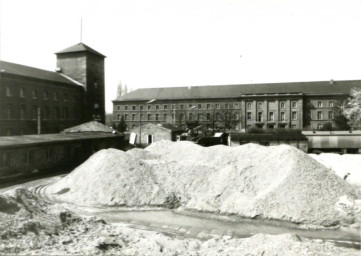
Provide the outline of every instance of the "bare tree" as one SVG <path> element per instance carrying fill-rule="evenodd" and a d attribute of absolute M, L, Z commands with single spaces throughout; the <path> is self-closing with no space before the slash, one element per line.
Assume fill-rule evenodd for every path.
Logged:
<path fill-rule="evenodd" d="M 122 95 L 123 97 L 124 92 L 123 88 L 122 83 L 123 82 L 119 81 L 117 89 L 117 99 L 119 99 Z"/>

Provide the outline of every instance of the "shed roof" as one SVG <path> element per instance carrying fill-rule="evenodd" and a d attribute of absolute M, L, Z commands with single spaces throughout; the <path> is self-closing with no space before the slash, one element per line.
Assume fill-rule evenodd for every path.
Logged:
<path fill-rule="evenodd" d="M 77 44 L 76 44 L 60 51 L 55 53 L 55 54 L 59 55 L 58 54 L 70 53 L 75 52 L 89 52 L 99 56 L 105 57 L 107 57 L 95 50 L 83 43 L 79 43 Z"/>
<path fill-rule="evenodd" d="M 235 98 L 243 96 L 271 94 L 299 94 L 312 95 L 349 94 L 351 89 L 355 87 L 361 88 L 361 80 L 348 80 L 344 81 L 326 81 L 304 82 L 272 83 L 248 84 L 220 85 L 195 86 L 187 87 L 148 88 L 138 89 L 127 94 L 113 101 L 115 102 L 149 100 L 150 99 L 162 100 L 187 99 L 201 99 L 224 98 Z"/>
<path fill-rule="evenodd" d="M 62 74 L 52 71 L 45 70 L 32 67 L 13 63 L 4 61 L 0 61 L 0 73 L 16 75 L 27 77 L 40 79 L 50 81 L 57 82 L 65 84 L 80 86 L 81 84 L 77 82 L 63 74 Z"/>
<path fill-rule="evenodd" d="M 11 136 L 7 136 L 1 137 L 0 142 L 0 147 L 14 147 L 35 144 L 52 143 L 56 142 L 69 141 L 89 139 L 97 139 L 111 137 L 122 137 L 123 135 L 116 134 L 102 133 L 76 133 L 72 134 L 51 134 L 31 135 Z"/>
<path fill-rule="evenodd" d="M 243 133 L 239 133 L 237 134 L 232 134 L 231 136 L 231 140 L 236 141 L 260 141 L 264 142 L 275 141 L 288 141 L 292 140 L 307 141 L 307 137 L 301 133 L 293 133 L 291 134 L 287 133 L 283 134 L 279 133 L 275 134 L 257 134 Z"/>
<path fill-rule="evenodd" d="M 115 132 L 115 130 L 103 124 L 96 121 L 91 121 L 86 123 L 63 130 L 63 133 L 82 133 L 87 132 L 87 133 L 91 132 L 104 133 L 111 133 Z"/>

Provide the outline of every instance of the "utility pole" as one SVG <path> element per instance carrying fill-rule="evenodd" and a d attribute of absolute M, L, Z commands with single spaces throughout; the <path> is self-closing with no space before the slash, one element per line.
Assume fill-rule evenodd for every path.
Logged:
<path fill-rule="evenodd" d="M 39 106 L 37 109 L 37 134 L 41 134 L 41 109 Z"/>

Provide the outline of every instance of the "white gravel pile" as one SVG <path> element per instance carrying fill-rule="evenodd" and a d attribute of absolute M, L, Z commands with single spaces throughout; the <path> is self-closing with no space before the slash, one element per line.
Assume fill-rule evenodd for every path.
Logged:
<path fill-rule="evenodd" d="M 346 154 L 342 155 L 333 153 L 323 153 L 318 155 L 316 154 L 310 154 L 310 156 L 318 161 L 327 167 L 332 169 L 338 176 L 342 178 L 348 173 L 350 174 L 346 180 L 351 184 L 357 185 L 357 186 L 361 187 L 361 154 Z"/>
<path fill-rule="evenodd" d="M 81 205 L 120 205 L 128 207 L 157 206 L 172 208 L 182 207 L 187 210 L 205 211 L 226 214 L 235 214 L 246 217 L 256 217 L 290 221 L 294 222 L 327 226 L 337 224 L 343 221 L 335 206 L 341 196 L 346 196 L 351 201 L 361 198 L 359 191 L 306 154 L 291 146 L 284 145 L 269 147 L 250 144 L 233 148 L 222 146 L 204 148 L 189 142 L 177 142 L 161 141 L 153 144 L 145 150 L 133 150 L 126 152 L 113 149 L 99 151 L 65 178 L 47 188 L 47 194 L 57 195 L 57 199 Z M 354 222 L 354 216 L 348 216 L 347 223 Z"/>

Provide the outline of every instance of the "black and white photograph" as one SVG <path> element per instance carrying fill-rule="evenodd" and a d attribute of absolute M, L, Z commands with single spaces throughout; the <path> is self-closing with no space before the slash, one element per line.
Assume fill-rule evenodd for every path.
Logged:
<path fill-rule="evenodd" d="M 0 0 L 0 255 L 29 255 L 220 256 L 357 256 L 361 251 L 361 0 L 47 0 Z"/>

